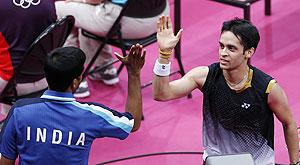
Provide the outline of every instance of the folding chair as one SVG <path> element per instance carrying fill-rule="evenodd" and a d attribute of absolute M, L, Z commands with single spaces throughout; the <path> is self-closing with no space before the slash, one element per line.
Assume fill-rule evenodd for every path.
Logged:
<path fill-rule="evenodd" d="M 67 37 L 70 33 L 73 27 L 75 20 L 73 16 L 65 16 L 49 26 L 40 34 L 30 46 L 21 62 L 17 67 L 14 72 L 13 77 L 9 81 L 5 88 L 1 94 L 0 98 L 0 102 L 5 104 L 12 105 L 16 100 L 20 98 L 31 97 L 37 97 L 41 95 L 43 91 L 41 91 L 22 96 L 18 96 L 16 88 L 17 83 L 25 77 L 32 77 L 34 81 L 38 81 L 44 77 L 44 71 L 43 67 L 47 54 L 55 48 L 60 47 L 63 45 Z"/>
<path fill-rule="evenodd" d="M 99 55 L 99 54 L 106 44 L 108 44 L 121 49 L 122 51 L 123 56 L 126 56 L 126 52 L 128 49 L 129 51 L 131 46 L 138 43 L 144 47 L 156 42 L 157 41 L 156 36 L 156 32 L 144 38 L 132 39 L 126 39 L 122 38 L 121 27 L 121 26 L 120 22 L 123 16 L 129 5 L 134 5 L 134 0 L 128 0 L 123 7 L 119 15 L 110 29 L 106 35 L 107 36 L 99 36 L 87 31 L 88 30 L 82 29 L 82 33 L 85 37 L 92 38 L 92 39 L 100 41 L 101 43 L 95 54 L 90 62 L 87 66 L 83 75 L 83 77 L 85 77 L 90 74 L 99 71 L 108 67 L 114 64 L 119 61 L 117 59 L 103 66 L 97 68 L 91 71 L 90 69 Z M 181 56 L 179 51 L 175 51 L 175 57 L 179 66 L 180 70 L 172 72 L 171 75 L 175 74 L 176 73 L 180 73 L 182 77 L 185 73 L 181 59 Z M 124 66 L 124 64 L 121 64 L 117 72 L 119 74 Z M 142 85 L 142 88 L 146 87 L 152 84 L 151 82 Z"/>
<path fill-rule="evenodd" d="M 250 20 L 250 8 L 251 4 L 252 4 L 256 2 L 260 0 L 211 0 L 217 2 L 218 2 L 229 5 L 237 7 L 242 8 L 244 12 L 244 19 L 251 21 Z M 264 0 L 265 2 L 265 15 L 271 15 L 271 0 Z"/>

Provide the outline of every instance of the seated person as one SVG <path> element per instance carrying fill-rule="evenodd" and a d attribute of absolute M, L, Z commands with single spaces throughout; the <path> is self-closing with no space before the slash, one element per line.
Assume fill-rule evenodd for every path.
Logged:
<path fill-rule="evenodd" d="M 114 0 L 110 1 L 106 0 L 68 0 L 66 1 L 57 1 L 55 5 L 58 17 L 61 17 L 67 15 L 73 15 L 75 18 L 75 27 L 66 42 L 66 46 L 74 46 L 79 47 L 86 53 L 87 57 L 86 63 L 89 63 L 91 59 L 94 55 L 100 44 L 100 42 L 83 36 L 78 31 L 79 27 L 100 36 L 105 36 L 113 24 L 122 9 L 122 4 L 125 0 Z M 125 12 L 124 16 L 121 21 L 123 37 L 128 39 L 137 38 L 143 38 L 156 32 L 156 23 L 160 15 L 169 15 L 169 8 L 167 0 L 135 0 L 133 5 L 128 7 L 128 12 Z M 116 68 L 112 66 L 92 74 L 88 77 L 93 80 L 100 80 L 109 86 L 118 83 L 119 81 Z M 113 60 L 111 46 L 106 45 L 95 62 L 95 67 L 103 66 Z M 74 95 L 79 98 L 86 97 L 90 95 L 87 82 L 84 79 L 79 88 Z"/>
<path fill-rule="evenodd" d="M 49 55 L 46 61 L 45 68 L 45 73 L 49 88 L 40 98 L 28 98 L 18 100 L 10 111 L 2 130 L 0 140 L 2 156 L 0 162 L 1 165 L 13 165 L 19 155 L 19 164 L 88 164 L 88 159 L 89 153 L 92 143 L 95 138 L 111 137 L 121 139 L 125 139 L 130 133 L 139 129 L 142 115 L 142 100 L 140 82 L 140 72 L 145 60 L 145 53 L 140 45 L 136 45 L 131 48 L 128 56 L 124 57 L 118 57 L 126 66 L 128 73 L 128 95 L 124 113 L 120 113 L 100 104 L 94 103 L 81 103 L 76 101 L 72 94 L 78 87 L 82 79 L 82 72 L 84 69 L 85 55 L 83 51 L 75 47 L 55 48 Z"/>
<path fill-rule="evenodd" d="M 55 8 L 53 0 L 44 0 L 30 3 L 23 1 L 1 0 L 0 3 L 0 16 L 1 20 L 0 29 L 0 95 L 6 86 L 6 85 L 13 75 L 16 68 L 21 62 L 27 50 L 33 42 L 51 23 L 55 22 L 56 18 Z M 44 77 L 29 78 L 27 77 L 22 77 L 22 79 L 17 79 L 17 91 L 18 95 L 25 95 L 47 88 L 47 83 Z M 5 114 L 8 112 L 2 112 Z"/>

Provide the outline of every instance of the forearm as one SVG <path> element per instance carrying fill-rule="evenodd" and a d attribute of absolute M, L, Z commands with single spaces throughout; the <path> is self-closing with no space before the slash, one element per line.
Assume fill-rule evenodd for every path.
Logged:
<path fill-rule="evenodd" d="M 169 83 L 169 75 L 165 76 L 161 76 L 157 75 L 154 72 L 153 83 L 153 96 L 155 100 L 160 101 L 165 101 L 170 99 L 171 91 Z M 161 64 L 167 64 L 169 63 L 169 59 L 166 59 L 158 58 L 158 62 Z M 156 67 L 158 66 L 153 66 Z"/>
<path fill-rule="evenodd" d="M 153 96 L 154 100 L 161 101 L 165 101 L 170 100 L 170 91 L 169 80 L 169 76 L 165 77 L 158 76 L 154 74 L 153 83 Z"/>
<path fill-rule="evenodd" d="M 132 74 L 128 73 L 128 93 L 126 105 L 126 112 L 128 112 L 132 114 L 134 118 L 134 125 L 132 131 L 133 132 L 139 129 L 141 121 L 142 115 L 142 99 L 141 90 L 140 75 L 138 74 Z"/>
<path fill-rule="evenodd" d="M 299 154 L 298 156 L 299 149 L 299 145 L 297 131 L 296 123 L 293 121 L 292 123 L 285 125 L 283 125 L 284 130 L 285 140 L 287 145 L 290 161 L 290 163 L 297 163 L 299 160 Z"/>

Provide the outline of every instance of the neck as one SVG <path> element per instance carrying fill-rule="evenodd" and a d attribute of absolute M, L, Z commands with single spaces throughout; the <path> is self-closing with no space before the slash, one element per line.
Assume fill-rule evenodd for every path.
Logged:
<path fill-rule="evenodd" d="M 228 85 L 232 88 L 236 88 L 236 87 L 240 88 L 247 80 L 248 75 L 249 71 L 249 68 L 247 64 L 246 66 L 239 68 L 241 69 L 230 70 L 232 71 L 224 70 L 223 69 L 223 74 L 226 81 Z"/>

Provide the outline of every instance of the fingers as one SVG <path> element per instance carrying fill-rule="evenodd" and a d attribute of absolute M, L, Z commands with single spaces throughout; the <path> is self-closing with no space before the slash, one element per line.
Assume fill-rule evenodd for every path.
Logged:
<path fill-rule="evenodd" d="M 160 22 L 158 19 L 157 24 L 157 33 L 163 31 L 161 29 Z"/>
<path fill-rule="evenodd" d="M 162 29 L 166 29 L 166 20 L 165 16 L 162 16 L 161 22 L 162 20 L 161 24 L 162 22 Z"/>
<path fill-rule="evenodd" d="M 157 24 L 157 31 L 160 32 L 165 29 L 168 29 L 169 26 L 167 25 L 168 21 L 167 21 L 169 17 L 167 16 L 163 16 L 165 15 L 161 16 L 160 15 L 159 20 Z"/>
<path fill-rule="evenodd" d="M 180 29 L 176 35 L 176 38 L 179 40 L 181 38 L 183 29 Z"/>
<path fill-rule="evenodd" d="M 144 61 L 146 54 L 146 49 L 143 49 L 142 52 L 142 58 Z"/>
<path fill-rule="evenodd" d="M 135 53 L 136 55 L 140 55 L 142 51 L 142 45 L 138 44 L 135 45 L 136 48 Z"/>
<path fill-rule="evenodd" d="M 145 62 L 146 50 L 147 49 L 143 49 L 142 54 L 142 56 L 143 66 Z"/>
<path fill-rule="evenodd" d="M 172 23 L 170 17 L 167 17 L 167 29 L 172 29 Z"/>
<path fill-rule="evenodd" d="M 142 47 L 143 49 L 142 45 L 138 44 L 134 45 L 130 48 L 132 48 L 132 53 L 135 55 L 140 55 L 142 51 Z"/>
<path fill-rule="evenodd" d="M 116 52 L 114 52 L 115 56 L 122 62 L 124 62 L 124 57 L 119 54 Z"/>

